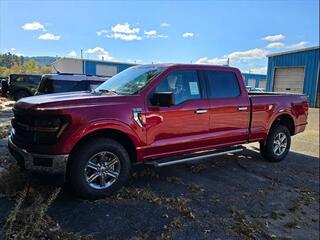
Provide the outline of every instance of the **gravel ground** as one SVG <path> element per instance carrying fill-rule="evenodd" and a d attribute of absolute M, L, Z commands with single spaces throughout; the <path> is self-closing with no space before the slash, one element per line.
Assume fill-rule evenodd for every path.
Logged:
<path fill-rule="evenodd" d="M 77 236 L 90 235 L 97 239 L 279 239 L 319 239 L 319 109 L 311 109 L 308 128 L 305 132 L 294 137 L 292 143 L 292 149 L 287 158 L 281 163 L 270 163 L 262 160 L 257 151 L 257 144 L 248 144 L 246 150 L 240 154 L 230 155 L 203 160 L 196 163 L 191 163 L 155 169 L 140 166 L 135 168 L 128 184 L 122 191 L 110 198 L 97 201 L 85 201 L 74 197 L 67 189 L 63 189 L 54 203 L 48 210 L 48 214 L 64 231 L 77 233 Z M 9 120 L 11 116 L 10 107 L 12 102 L 1 102 L 0 113 L 1 135 L 0 146 L 0 175 L 9 167 L 5 136 Z M 0 225 L 4 222 L 17 197 L 2 196 L 0 200 Z M 41 180 L 40 184 L 38 179 L 34 184 L 50 185 Z"/>

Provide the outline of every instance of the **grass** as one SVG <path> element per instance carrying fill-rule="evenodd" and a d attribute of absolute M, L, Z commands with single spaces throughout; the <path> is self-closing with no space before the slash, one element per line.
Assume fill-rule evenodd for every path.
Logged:
<path fill-rule="evenodd" d="M 47 188 L 41 187 L 36 189 L 27 184 L 24 189 L 17 194 L 16 202 L 13 208 L 9 214 L 2 229 L 2 240 L 20 239 L 24 239 L 28 240 L 35 239 L 73 239 L 71 240 L 80 239 L 93 239 L 93 236 L 80 236 L 76 234 L 64 231 L 47 213 L 48 210 L 60 193 L 60 188 L 50 189 L 49 192 Z"/>

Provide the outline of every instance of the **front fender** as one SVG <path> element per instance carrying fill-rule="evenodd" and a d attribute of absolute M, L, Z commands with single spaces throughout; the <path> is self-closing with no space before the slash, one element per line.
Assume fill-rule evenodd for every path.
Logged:
<path fill-rule="evenodd" d="M 117 130 L 127 135 L 132 141 L 136 147 L 143 145 L 143 136 L 139 136 L 136 130 L 130 126 L 129 125 L 117 120 L 107 119 L 102 119 L 95 121 L 91 122 L 84 127 L 79 129 L 76 133 L 72 135 L 68 142 L 65 146 L 64 152 L 70 152 L 79 141 L 89 135 L 95 132 L 105 130 Z"/>

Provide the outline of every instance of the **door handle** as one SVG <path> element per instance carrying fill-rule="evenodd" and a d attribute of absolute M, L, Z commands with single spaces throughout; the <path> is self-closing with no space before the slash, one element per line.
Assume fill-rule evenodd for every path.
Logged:
<path fill-rule="evenodd" d="M 204 109 L 199 109 L 194 112 L 197 114 L 203 114 L 208 112 L 208 110 Z"/>
<path fill-rule="evenodd" d="M 239 106 L 241 107 L 238 107 L 238 111 L 244 111 L 248 110 L 248 107 L 243 106 Z"/>

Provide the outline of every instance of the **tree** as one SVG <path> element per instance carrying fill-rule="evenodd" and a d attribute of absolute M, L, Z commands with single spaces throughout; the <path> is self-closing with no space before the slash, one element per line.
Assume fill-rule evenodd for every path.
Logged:
<path fill-rule="evenodd" d="M 0 75 L 3 76 L 7 76 L 10 74 L 17 73 L 21 73 L 40 74 L 51 73 L 51 67 L 47 66 L 43 66 L 39 65 L 37 61 L 33 59 L 32 59 L 28 61 L 24 61 L 24 57 L 15 55 L 9 52 L 5 54 L 0 54 Z"/>

